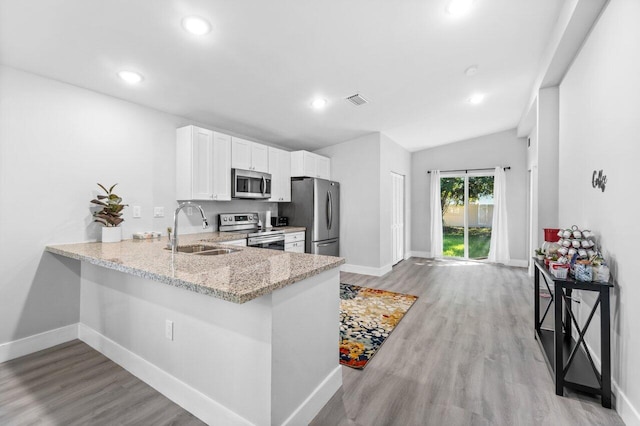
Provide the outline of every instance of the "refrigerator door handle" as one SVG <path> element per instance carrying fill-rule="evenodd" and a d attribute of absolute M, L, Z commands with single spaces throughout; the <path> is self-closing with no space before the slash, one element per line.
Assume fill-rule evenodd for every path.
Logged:
<path fill-rule="evenodd" d="M 318 247 L 325 247 L 330 245 L 334 243 L 324 243 L 322 244 L 318 244 Z"/>
<path fill-rule="evenodd" d="M 328 191 L 328 211 L 329 209 L 328 218 L 328 229 L 330 230 L 332 227 L 332 202 L 332 195 L 330 191 Z"/>

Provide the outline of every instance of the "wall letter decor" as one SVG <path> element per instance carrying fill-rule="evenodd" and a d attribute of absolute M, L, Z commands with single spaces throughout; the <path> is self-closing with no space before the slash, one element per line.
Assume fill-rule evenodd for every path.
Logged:
<path fill-rule="evenodd" d="M 603 170 L 598 171 L 594 170 L 593 172 L 592 179 L 592 184 L 593 188 L 600 188 L 603 193 L 605 190 L 606 185 L 607 181 L 607 176 L 603 174 Z"/>

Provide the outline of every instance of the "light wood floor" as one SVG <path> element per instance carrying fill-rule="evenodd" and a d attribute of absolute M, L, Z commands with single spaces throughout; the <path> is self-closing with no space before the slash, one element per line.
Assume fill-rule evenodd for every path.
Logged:
<path fill-rule="evenodd" d="M 76 339 L 71 342 L 0 364 L 0 425 L 20 426 L 26 425 L 205 425 L 196 418 L 98 352 Z"/>
<path fill-rule="evenodd" d="M 598 400 L 573 393 L 561 398 L 555 395 L 553 382 L 534 337 L 533 324 L 533 283 L 524 269 L 502 267 L 471 262 L 451 261 L 434 262 L 426 259 L 412 258 L 397 265 L 391 273 L 379 278 L 342 272 L 342 282 L 412 294 L 420 297 L 363 371 L 343 367 L 343 386 L 314 419 L 312 426 L 357 425 L 365 426 L 384 425 L 511 425 L 623 425 L 615 411 L 602 408 Z"/>
<path fill-rule="evenodd" d="M 395 267 L 392 273 L 380 278 L 346 273 L 340 274 L 344 282 L 416 295 L 420 297 L 363 372 L 343 367 L 343 386 L 312 422 L 312 426 L 437 425 L 623 425 L 615 411 L 602 408 L 598 400 L 575 394 L 559 397 L 555 395 L 552 380 L 533 336 L 533 285 L 523 269 L 506 268 L 469 262 L 451 261 L 436 262 L 412 258 Z M 0 425 L 201 425 L 200 421 L 105 357 L 78 340 L 15 360 L 0 364 Z"/>

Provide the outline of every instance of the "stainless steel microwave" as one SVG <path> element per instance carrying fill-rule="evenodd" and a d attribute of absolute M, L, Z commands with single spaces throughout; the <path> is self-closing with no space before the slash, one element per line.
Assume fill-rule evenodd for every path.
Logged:
<path fill-rule="evenodd" d="M 259 199 L 267 199 L 271 197 L 271 184 L 272 178 L 272 174 L 239 169 L 232 169 L 232 177 L 231 181 L 232 185 L 232 198 Z"/>

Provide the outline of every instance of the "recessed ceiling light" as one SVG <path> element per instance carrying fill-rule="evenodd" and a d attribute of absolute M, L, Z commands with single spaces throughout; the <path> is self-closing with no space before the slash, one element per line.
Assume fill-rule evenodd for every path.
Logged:
<path fill-rule="evenodd" d="M 471 65 L 464 71 L 465 75 L 470 77 L 476 75 L 478 72 L 478 66 L 476 65 Z"/>
<path fill-rule="evenodd" d="M 118 77 L 124 81 L 130 84 L 136 84 L 140 83 L 143 79 L 142 75 L 136 72 L 123 70 L 123 71 L 118 72 Z"/>
<path fill-rule="evenodd" d="M 484 94 L 476 93 L 477 94 L 473 94 L 468 100 L 468 103 L 475 105 L 482 103 L 485 97 L 485 95 Z"/>
<path fill-rule="evenodd" d="M 195 16 L 185 17 L 182 21 L 182 25 L 185 30 L 192 34 L 197 35 L 205 35 L 211 31 L 211 26 L 209 22 L 202 18 Z"/>
<path fill-rule="evenodd" d="M 467 14 L 471 9 L 475 0 L 450 0 L 444 10 L 450 15 L 455 16 L 461 16 Z"/>
<path fill-rule="evenodd" d="M 322 109 L 326 106 L 328 102 L 326 99 L 322 98 L 316 98 L 311 102 L 311 106 L 315 109 Z"/>

